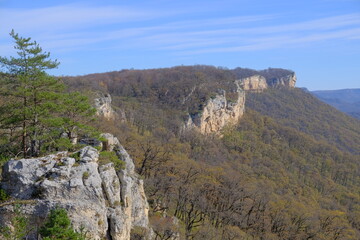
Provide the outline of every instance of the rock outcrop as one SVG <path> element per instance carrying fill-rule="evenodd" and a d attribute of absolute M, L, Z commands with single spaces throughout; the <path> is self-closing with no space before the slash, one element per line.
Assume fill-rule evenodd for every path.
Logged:
<path fill-rule="evenodd" d="M 277 87 L 282 86 L 292 88 L 294 88 L 296 83 L 297 78 L 295 73 L 292 73 L 285 76 L 275 78 L 271 78 L 267 79 L 267 84 L 271 87 Z"/>
<path fill-rule="evenodd" d="M 185 129 L 195 129 L 199 131 L 203 134 L 217 133 L 226 125 L 236 124 L 244 112 L 245 97 L 245 93 L 242 89 L 238 88 L 236 101 L 229 101 L 226 97 L 226 92 L 224 91 L 218 94 L 213 98 L 209 99 L 205 105 L 204 109 L 199 113 L 189 117 L 185 125 Z"/>
<path fill-rule="evenodd" d="M 268 88 L 275 88 L 281 86 L 291 88 L 295 87 L 296 79 L 295 72 L 285 76 L 267 79 L 263 76 L 259 75 L 255 75 L 237 80 L 234 82 L 236 86 L 237 98 L 235 101 L 229 101 L 226 96 L 226 91 L 222 90 L 215 97 L 210 99 L 205 104 L 205 106 L 198 114 L 190 115 L 184 125 L 184 130 L 195 129 L 204 134 L 210 134 L 214 133 L 218 134 L 220 130 L 227 125 L 233 125 L 237 123 L 244 113 L 245 107 L 245 92 L 261 92 Z"/>
<path fill-rule="evenodd" d="M 237 80 L 240 84 L 240 85 L 245 91 L 256 92 L 261 92 L 266 89 L 270 87 L 270 88 L 274 88 L 282 86 L 283 87 L 294 88 L 296 83 L 296 77 L 295 73 L 292 73 L 287 75 L 279 77 L 270 77 L 267 79 L 263 76 L 259 75 L 255 75 Z"/>
<path fill-rule="evenodd" d="M 99 159 L 99 152 L 94 148 L 89 146 L 85 147 L 78 152 L 70 155 L 66 151 L 40 158 L 13 160 L 8 161 L 4 166 L 1 186 L 12 198 L 14 202 L 21 201 L 22 205 L 22 212 L 30 217 L 34 223 L 43 221 L 51 209 L 57 206 L 66 209 L 73 224 L 76 229 L 83 228 L 87 233 L 87 239 L 104 239 L 121 240 L 130 239 L 130 232 L 132 228 L 137 227 L 148 229 L 148 205 L 143 187 L 143 183 L 134 171 L 134 163 L 117 139 L 110 134 L 102 135 L 108 139 L 108 147 L 113 149 L 125 165 L 124 169 L 116 171 L 113 163 Z M 7 225 L 14 209 L 13 204 L 3 204 L 0 208 L 0 225 Z"/>
<path fill-rule="evenodd" d="M 115 119 L 116 114 L 111 105 L 112 100 L 110 94 L 104 94 L 98 98 L 94 99 L 95 105 L 97 111 L 96 115 L 101 116 L 108 120 L 112 120 Z"/>
<path fill-rule="evenodd" d="M 264 77 L 260 75 L 256 75 L 249 77 L 238 80 L 239 84 L 243 90 L 248 91 L 256 92 L 260 92 L 268 88 L 268 85 L 266 80 L 265 77 Z"/>

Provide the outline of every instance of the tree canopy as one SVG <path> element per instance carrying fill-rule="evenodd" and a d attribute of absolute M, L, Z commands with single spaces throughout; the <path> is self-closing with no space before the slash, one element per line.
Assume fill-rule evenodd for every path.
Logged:
<path fill-rule="evenodd" d="M 87 98 L 77 93 L 70 94 L 65 92 L 65 86 L 60 79 L 49 75 L 46 71 L 59 67 L 59 61 L 50 59 L 50 53 L 44 52 L 37 42 L 27 38 L 21 37 L 13 31 L 10 34 L 15 43 L 14 47 L 17 51 L 16 57 L 0 57 L 0 62 L 3 72 L 0 79 L 1 83 L 0 92 L 0 109 L 1 117 L 0 121 L 1 135 L 1 142 L 2 152 L 11 155 L 18 155 L 20 152 L 24 157 L 31 156 L 37 156 L 44 152 L 57 148 L 57 143 L 61 142 L 64 146 L 64 140 L 58 141 L 65 132 L 69 143 L 74 137 L 74 133 L 84 127 L 81 123 L 81 116 L 91 116 L 95 112 L 89 103 Z"/>

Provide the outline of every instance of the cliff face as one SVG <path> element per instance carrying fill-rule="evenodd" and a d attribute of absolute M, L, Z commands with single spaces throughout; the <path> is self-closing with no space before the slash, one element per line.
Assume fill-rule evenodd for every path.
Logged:
<path fill-rule="evenodd" d="M 283 86 L 282 87 L 294 88 L 296 83 L 297 78 L 295 73 L 291 73 L 289 74 L 284 76 L 278 77 L 270 77 L 266 79 L 264 76 L 259 75 L 255 75 L 237 80 L 239 81 L 241 86 L 245 91 L 260 92 L 270 87 L 272 87 L 271 88 Z"/>
<path fill-rule="evenodd" d="M 225 125 L 232 124 L 236 124 L 241 116 L 243 115 L 244 111 L 245 96 L 245 92 L 239 88 L 237 94 L 237 98 L 234 103 L 226 99 L 226 92 L 223 90 L 221 94 L 217 94 L 214 98 L 208 100 L 203 110 L 199 113 L 193 116 L 189 116 L 189 118 L 186 124 L 186 129 L 192 129 L 194 128 L 204 134 L 216 133 L 220 131 Z"/>
<path fill-rule="evenodd" d="M 255 75 L 237 80 L 234 82 L 237 88 L 236 90 L 237 94 L 237 99 L 233 102 L 228 101 L 226 97 L 226 91 L 222 90 L 220 94 L 216 94 L 214 98 L 209 99 L 206 103 L 204 108 L 198 113 L 189 117 L 185 124 L 185 129 L 195 129 L 203 134 L 219 133 L 222 128 L 227 125 L 233 125 L 237 123 L 244 113 L 245 107 L 245 92 L 261 92 L 270 87 L 279 87 L 281 86 L 291 88 L 295 87 L 296 77 L 295 73 L 293 73 L 288 75 L 276 78 L 271 78 L 267 79 L 263 76 L 259 75 Z"/>
<path fill-rule="evenodd" d="M 116 172 L 113 163 L 99 163 L 99 152 L 94 148 L 89 146 L 85 147 L 75 154 L 75 158 L 66 152 L 62 152 L 44 157 L 33 159 L 10 160 L 4 165 L 3 178 L 1 185 L 16 201 L 22 200 L 22 211 L 31 218 L 34 223 L 43 221 L 50 210 L 57 206 L 66 209 L 73 224 L 76 229 L 83 227 L 87 234 L 87 239 L 104 239 L 121 240 L 130 239 L 130 232 L 133 227 L 138 226 L 148 229 L 148 205 L 143 187 L 143 183 L 134 172 L 134 163 L 115 137 L 107 135 L 109 145 L 106 147 L 113 148 L 117 155 L 125 164 L 125 168 Z M 0 225 L 7 225 L 14 209 L 13 204 L 5 204 L 0 207 Z"/>
<path fill-rule="evenodd" d="M 104 94 L 104 95 L 98 98 L 94 99 L 95 105 L 97 112 L 96 114 L 105 118 L 108 120 L 112 120 L 115 119 L 115 112 L 113 109 L 111 105 L 112 100 L 110 94 Z"/>
<path fill-rule="evenodd" d="M 292 88 L 294 88 L 296 83 L 297 78 L 295 73 L 291 73 L 291 74 L 284 76 L 275 78 L 271 78 L 267 79 L 267 82 L 270 87 L 277 87 L 282 86 Z"/>
<path fill-rule="evenodd" d="M 265 77 L 259 75 L 255 75 L 250 77 L 249 77 L 238 80 L 241 87 L 246 91 L 260 92 L 268 88 L 268 85 L 266 81 Z"/>

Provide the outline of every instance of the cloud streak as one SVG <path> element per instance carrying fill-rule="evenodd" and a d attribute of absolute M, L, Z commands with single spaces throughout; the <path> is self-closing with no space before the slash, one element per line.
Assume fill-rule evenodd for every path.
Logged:
<path fill-rule="evenodd" d="M 9 27 L 21 30 L 26 29 L 51 29 L 51 30 L 75 28 L 94 25 L 92 24 L 100 24 L 118 22 L 124 22 L 138 20 L 142 20 L 152 17 L 151 13 L 139 10 L 135 10 L 123 7 L 112 6 L 106 7 L 107 6 L 99 7 L 91 7 L 74 4 L 59 6 L 35 9 L 2 9 L 0 17 L 2 27 L 9 28 Z"/>
<path fill-rule="evenodd" d="M 0 9 L 0 34 L 4 36 L 4 28 L 8 32 L 12 27 L 18 32 L 32 33 L 32 37 L 40 42 L 44 42 L 43 46 L 52 51 L 74 51 L 84 49 L 90 49 L 133 48 L 139 50 L 145 50 L 168 51 L 177 54 L 183 55 L 240 51 L 253 51 L 283 47 L 296 47 L 303 44 L 309 44 L 337 39 L 356 41 L 360 38 L 360 15 L 356 13 L 322 18 L 284 24 L 279 24 L 279 20 L 283 20 L 284 16 L 278 15 L 255 15 L 209 18 L 193 18 L 183 21 L 174 21 L 171 17 L 183 12 L 184 10 L 163 12 L 152 10 L 144 10 L 134 9 L 118 6 L 85 6 L 76 4 L 36 9 Z M 5 42 L 0 42 L 0 49 L 5 49 L 9 44 Z M 166 19 L 165 23 L 158 24 L 158 19 Z"/>

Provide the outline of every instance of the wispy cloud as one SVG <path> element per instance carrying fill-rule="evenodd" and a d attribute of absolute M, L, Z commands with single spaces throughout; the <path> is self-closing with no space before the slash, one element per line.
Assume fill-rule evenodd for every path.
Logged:
<path fill-rule="evenodd" d="M 26 30 L 41 30 L 52 31 L 60 29 L 75 29 L 81 27 L 90 27 L 94 25 L 133 21 L 138 21 L 148 19 L 153 17 L 155 13 L 150 13 L 152 12 L 116 6 L 103 6 L 99 7 L 95 6 L 87 6 L 76 4 L 70 4 L 66 5 L 34 9 L 1 9 L 0 14 L 1 28 L 9 29 L 13 28 L 19 31 Z"/>
<path fill-rule="evenodd" d="M 74 51 L 82 49 L 97 49 L 102 48 L 107 49 L 123 47 L 145 50 L 170 51 L 174 54 L 197 54 L 219 52 L 244 51 L 251 51 L 284 47 L 296 47 L 302 44 L 308 44 L 336 39 L 355 40 L 360 39 L 360 15 L 356 13 L 295 22 L 286 24 L 279 24 L 279 19 L 283 20 L 281 15 L 258 15 L 206 18 L 193 17 L 188 20 L 180 21 L 173 20 L 170 16 L 179 14 L 180 10 L 166 12 L 154 10 L 142 10 L 117 6 L 87 6 L 76 4 L 58 6 L 36 9 L 0 9 L 0 35 L 4 36 L 4 30 L 9 31 L 13 28 L 19 32 L 31 33 L 33 38 L 40 42 L 44 42 L 43 46 L 52 51 Z M 0 43 L 0 50 L 7 48 L 9 43 Z M 156 21 L 168 17 L 166 21 Z"/>

